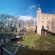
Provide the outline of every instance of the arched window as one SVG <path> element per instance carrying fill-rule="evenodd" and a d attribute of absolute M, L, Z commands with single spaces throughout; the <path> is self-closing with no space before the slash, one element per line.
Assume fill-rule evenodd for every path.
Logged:
<path fill-rule="evenodd" d="M 44 26 L 42 26 L 42 31 L 44 28 Z"/>

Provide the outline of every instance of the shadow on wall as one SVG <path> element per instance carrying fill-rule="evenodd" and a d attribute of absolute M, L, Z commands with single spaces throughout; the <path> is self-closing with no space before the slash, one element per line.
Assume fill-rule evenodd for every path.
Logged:
<path fill-rule="evenodd" d="M 36 25 L 35 32 L 36 34 L 37 32 L 37 27 Z"/>
<path fill-rule="evenodd" d="M 31 49 L 28 48 L 28 46 L 24 47 L 21 46 L 18 50 L 17 54 L 15 55 L 55 55 L 55 50 L 34 50 L 33 48 Z"/>

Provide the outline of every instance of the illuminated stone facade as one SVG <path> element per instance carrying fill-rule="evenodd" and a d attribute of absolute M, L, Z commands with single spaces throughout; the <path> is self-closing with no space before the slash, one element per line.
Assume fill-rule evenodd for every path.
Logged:
<path fill-rule="evenodd" d="M 48 14 L 42 13 L 41 8 L 38 8 L 37 13 L 37 34 L 40 34 L 41 36 L 41 31 L 42 27 L 47 30 L 52 32 L 55 33 L 55 14 Z"/>

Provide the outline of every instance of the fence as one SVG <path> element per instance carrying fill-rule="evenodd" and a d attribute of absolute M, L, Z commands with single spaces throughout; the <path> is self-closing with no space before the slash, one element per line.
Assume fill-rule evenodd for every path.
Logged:
<path fill-rule="evenodd" d="M 52 32 L 48 30 L 44 29 L 42 29 L 41 32 L 42 35 L 47 36 L 54 36 L 55 34 L 55 33 Z"/>

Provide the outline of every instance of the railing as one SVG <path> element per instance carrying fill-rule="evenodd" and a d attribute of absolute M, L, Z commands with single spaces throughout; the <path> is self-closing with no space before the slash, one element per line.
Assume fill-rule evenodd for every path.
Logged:
<path fill-rule="evenodd" d="M 0 46 L 0 55 L 7 55 L 5 54 L 12 55 L 16 55 L 17 52 L 19 47 L 21 46 L 17 46 L 14 52 L 11 52 L 4 47 L 5 46 Z"/>
<path fill-rule="evenodd" d="M 48 36 L 55 35 L 55 33 L 52 32 L 48 30 L 44 29 L 42 29 L 41 32 L 42 35 L 46 36 L 50 35 Z"/>

